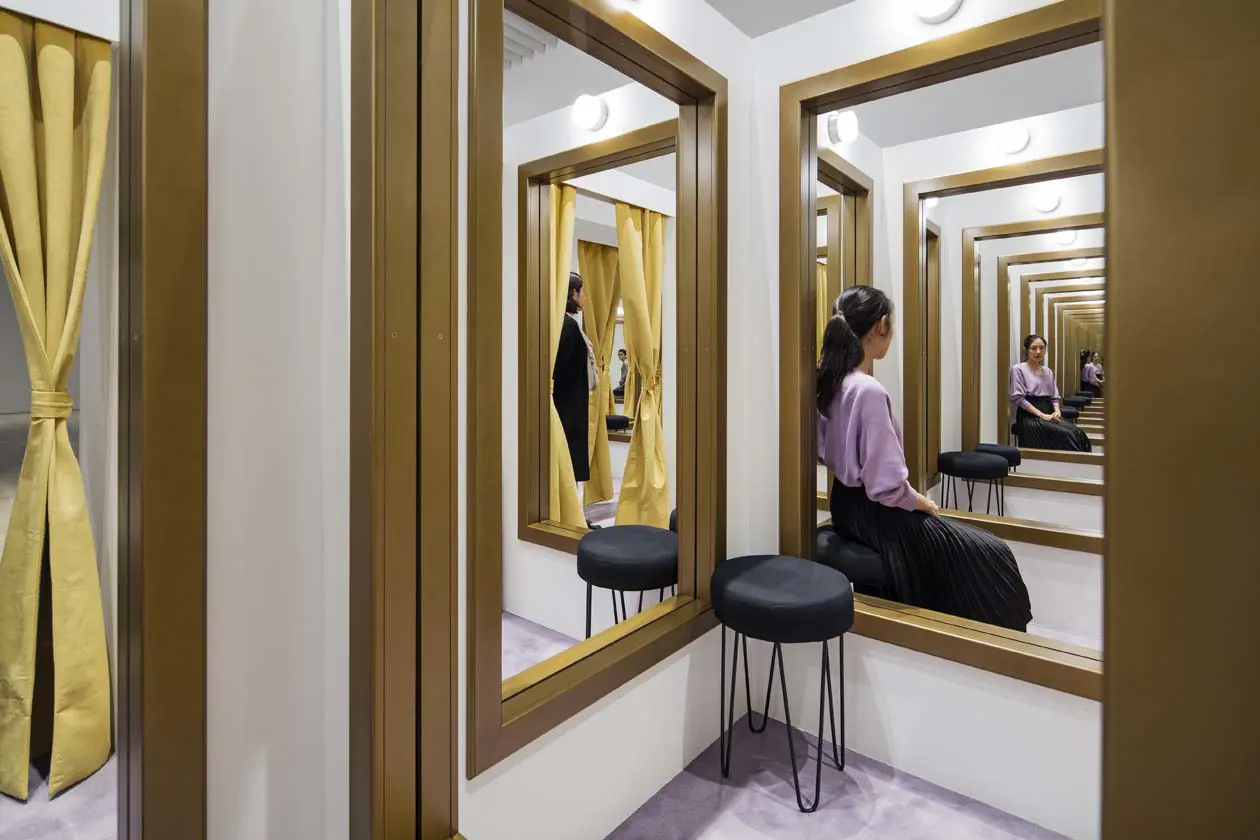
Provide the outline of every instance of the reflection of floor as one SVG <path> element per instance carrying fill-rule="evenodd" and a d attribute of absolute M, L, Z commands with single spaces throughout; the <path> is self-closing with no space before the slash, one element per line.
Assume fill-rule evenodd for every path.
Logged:
<path fill-rule="evenodd" d="M 1061 840 L 1063 836 L 852 752 L 846 754 L 847 769 L 841 773 L 824 758 L 821 806 L 815 814 L 802 814 L 797 808 L 783 724 L 773 720 L 762 735 L 751 734 L 744 719 L 736 722 L 730 778 L 720 777 L 718 744 L 710 747 L 612 833 L 606 840 L 861 840 Z M 798 731 L 794 735 L 805 796 L 813 796 L 813 740 Z"/>
<path fill-rule="evenodd" d="M 1102 638 L 1055 629 L 1039 625 L 1034 622 L 1028 626 L 1027 631 L 1030 635 L 1039 636 L 1056 641 L 1062 642 L 1093 650 L 1102 651 Z"/>
<path fill-rule="evenodd" d="M 616 510 L 621 488 L 622 480 L 621 476 L 614 476 L 613 481 L 613 499 L 604 502 L 600 502 L 585 506 L 585 513 L 589 523 L 602 527 L 608 527 L 615 524 Z"/>
<path fill-rule="evenodd" d="M 502 678 L 507 679 L 573 646 L 577 641 L 558 632 L 534 623 L 508 612 L 502 612 Z M 0 840 L 6 840 L 1 835 Z"/>
<path fill-rule="evenodd" d="M 50 801 L 45 780 L 32 768 L 30 778 L 30 799 L 24 804 L 0 795 L 0 840 L 112 840 L 117 837 L 116 806 L 116 758 L 111 757 L 105 766 L 94 775 Z"/>

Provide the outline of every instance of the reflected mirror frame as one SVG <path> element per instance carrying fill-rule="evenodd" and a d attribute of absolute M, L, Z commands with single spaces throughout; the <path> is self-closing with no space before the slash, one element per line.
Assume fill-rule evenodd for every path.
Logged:
<path fill-rule="evenodd" d="M 816 203 L 817 114 L 1099 41 L 1101 37 L 1101 3 L 1096 0 L 1065 0 L 785 85 L 780 90 L 779 163 L 780 424 L 779 493 L 780 552 L 809 558 L 813 554 L 816 484 L 812 359 L 800 349 L 814 330 L 814 270 L 816 258 L 814 207 Z M 854 633 L 1094 700 L 1102 699 L 1101 661 L 1061 650 L 1054 656 L 1044 656 L 1015 640 L 985 630 L 961 629 L 941 615 L 888 607 L 858 595 Z M 909 262 L 918 262 L 917 240 L 906 255 Z M 903 323 L 918 322 L 920 313 L 905 311 Z M 917 340 L 912 347 L 903 346 L 903 358 L 918 352 Z"/>
<path fill-rule="evenodd" d="M 717 625 L 707 598 L 713 566 L 725 556 L 726 263 L 727 250 L 726 141 L 728 96 L 726 79 L 631 13 L 597 0 L 470 0 L 469 87 L 468 397 L 467 666 L 469 672 L 466 773 L 471 780 Z M 698 209 L 693 218 L 678 217 L 677 239 L 679 254 L 678 495 L 680 554 L 695 557 L 691 577 L 680 575 L 678 598 L 647 610 L 549 660 L 530 685 L 513 684 L 507 698 L 501 674 L 502 635 L 503 519 L 502 383 L 503 15 L 505 8 L 678 104 L 679 207 L 692 202 Z M 694 272 L 694 282 L 686 283 L 685 272 Z"/>

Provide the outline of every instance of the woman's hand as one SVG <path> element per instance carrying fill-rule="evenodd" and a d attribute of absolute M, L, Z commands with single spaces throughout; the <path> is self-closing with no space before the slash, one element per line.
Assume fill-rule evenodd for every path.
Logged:
<path fill-rule="evenodd" d="M 922 494 L 918 494 L 916 509 L 929 515 L 935 517 L 939 516 L 939 506 L 929 498 Z"/>
<path fill-rule="evenodd" d="M 1056 407 L 1055 411 L 1052 414 L 1049 419 L 1053 422 L 1061 422 L 1062 418 L 1061 408 Z"/>

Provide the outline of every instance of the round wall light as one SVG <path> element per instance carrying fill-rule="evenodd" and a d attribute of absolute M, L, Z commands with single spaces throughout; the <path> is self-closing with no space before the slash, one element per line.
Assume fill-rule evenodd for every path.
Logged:
<path fill-rule="evenodd" d="M 608 105 L 602 98 L 585 94 L 578 97 L 572 107 L 572 121 L 578 128 L 588 131 L 597 131 L 605 125 L 608 119 L 609 111 Z"/>
<path fill-rule="evenodd" d="M 1061 196 L 1057 189 L 1050 187 L 1044 187 L 1035 194 L 1033 201 L 1035 209 L 1039 212 L 1044 213 L 1050 213 L 1058 209 L 1061 203 Z"/>
<path fill-rule="evenodd" d="M 1064 230 L 1059 233 L 1057 239 L 1058 242 L 1063 245 L 1071 245 L 1076 241 L 1077 235 L 1076 230 Z"/>
<path fill-rule="evenodd" d="M 827 120 L 827 134 L 831 145 L 853 142 L 859 135 L 859 125 L 858 118 L 855 112 L 851 110 L 829 114 Z"/>
<path fill-rule="evenodd" d="M 962 5 L 963 0 L 913 0 L 913 5 L 915 12 L 920 19 L 929 24 L 939 24 L 953 17 Z"/>
<path fill-rule="evenodd" d="M 937 206 L 939 202 L 939 198 L 934 196 L 924 199 L 924 204 L 925 208 L 929 209 L 933 208 Z"/>
<path fill-rule="evenodd" d="M 1000 127 L 999 132 L 999 144 L 1001 151 L 1009 155 L 1017 154 L 1027 148 L 1031 139 L 1030 129 L 1024 123 L 1010 123 Z"/>

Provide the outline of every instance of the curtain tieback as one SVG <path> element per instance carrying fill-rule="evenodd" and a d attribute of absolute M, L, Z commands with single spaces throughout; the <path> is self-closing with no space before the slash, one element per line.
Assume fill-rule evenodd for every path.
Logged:
<path fill-rule="evenodd" d="M 61 391 L 54 391 L 32 390 L 31 395 L 31 404 L 30 415 L 32 420 L 55 419 L 68 419 L 73 411 L 73 400 L 67 392 Z"/>

